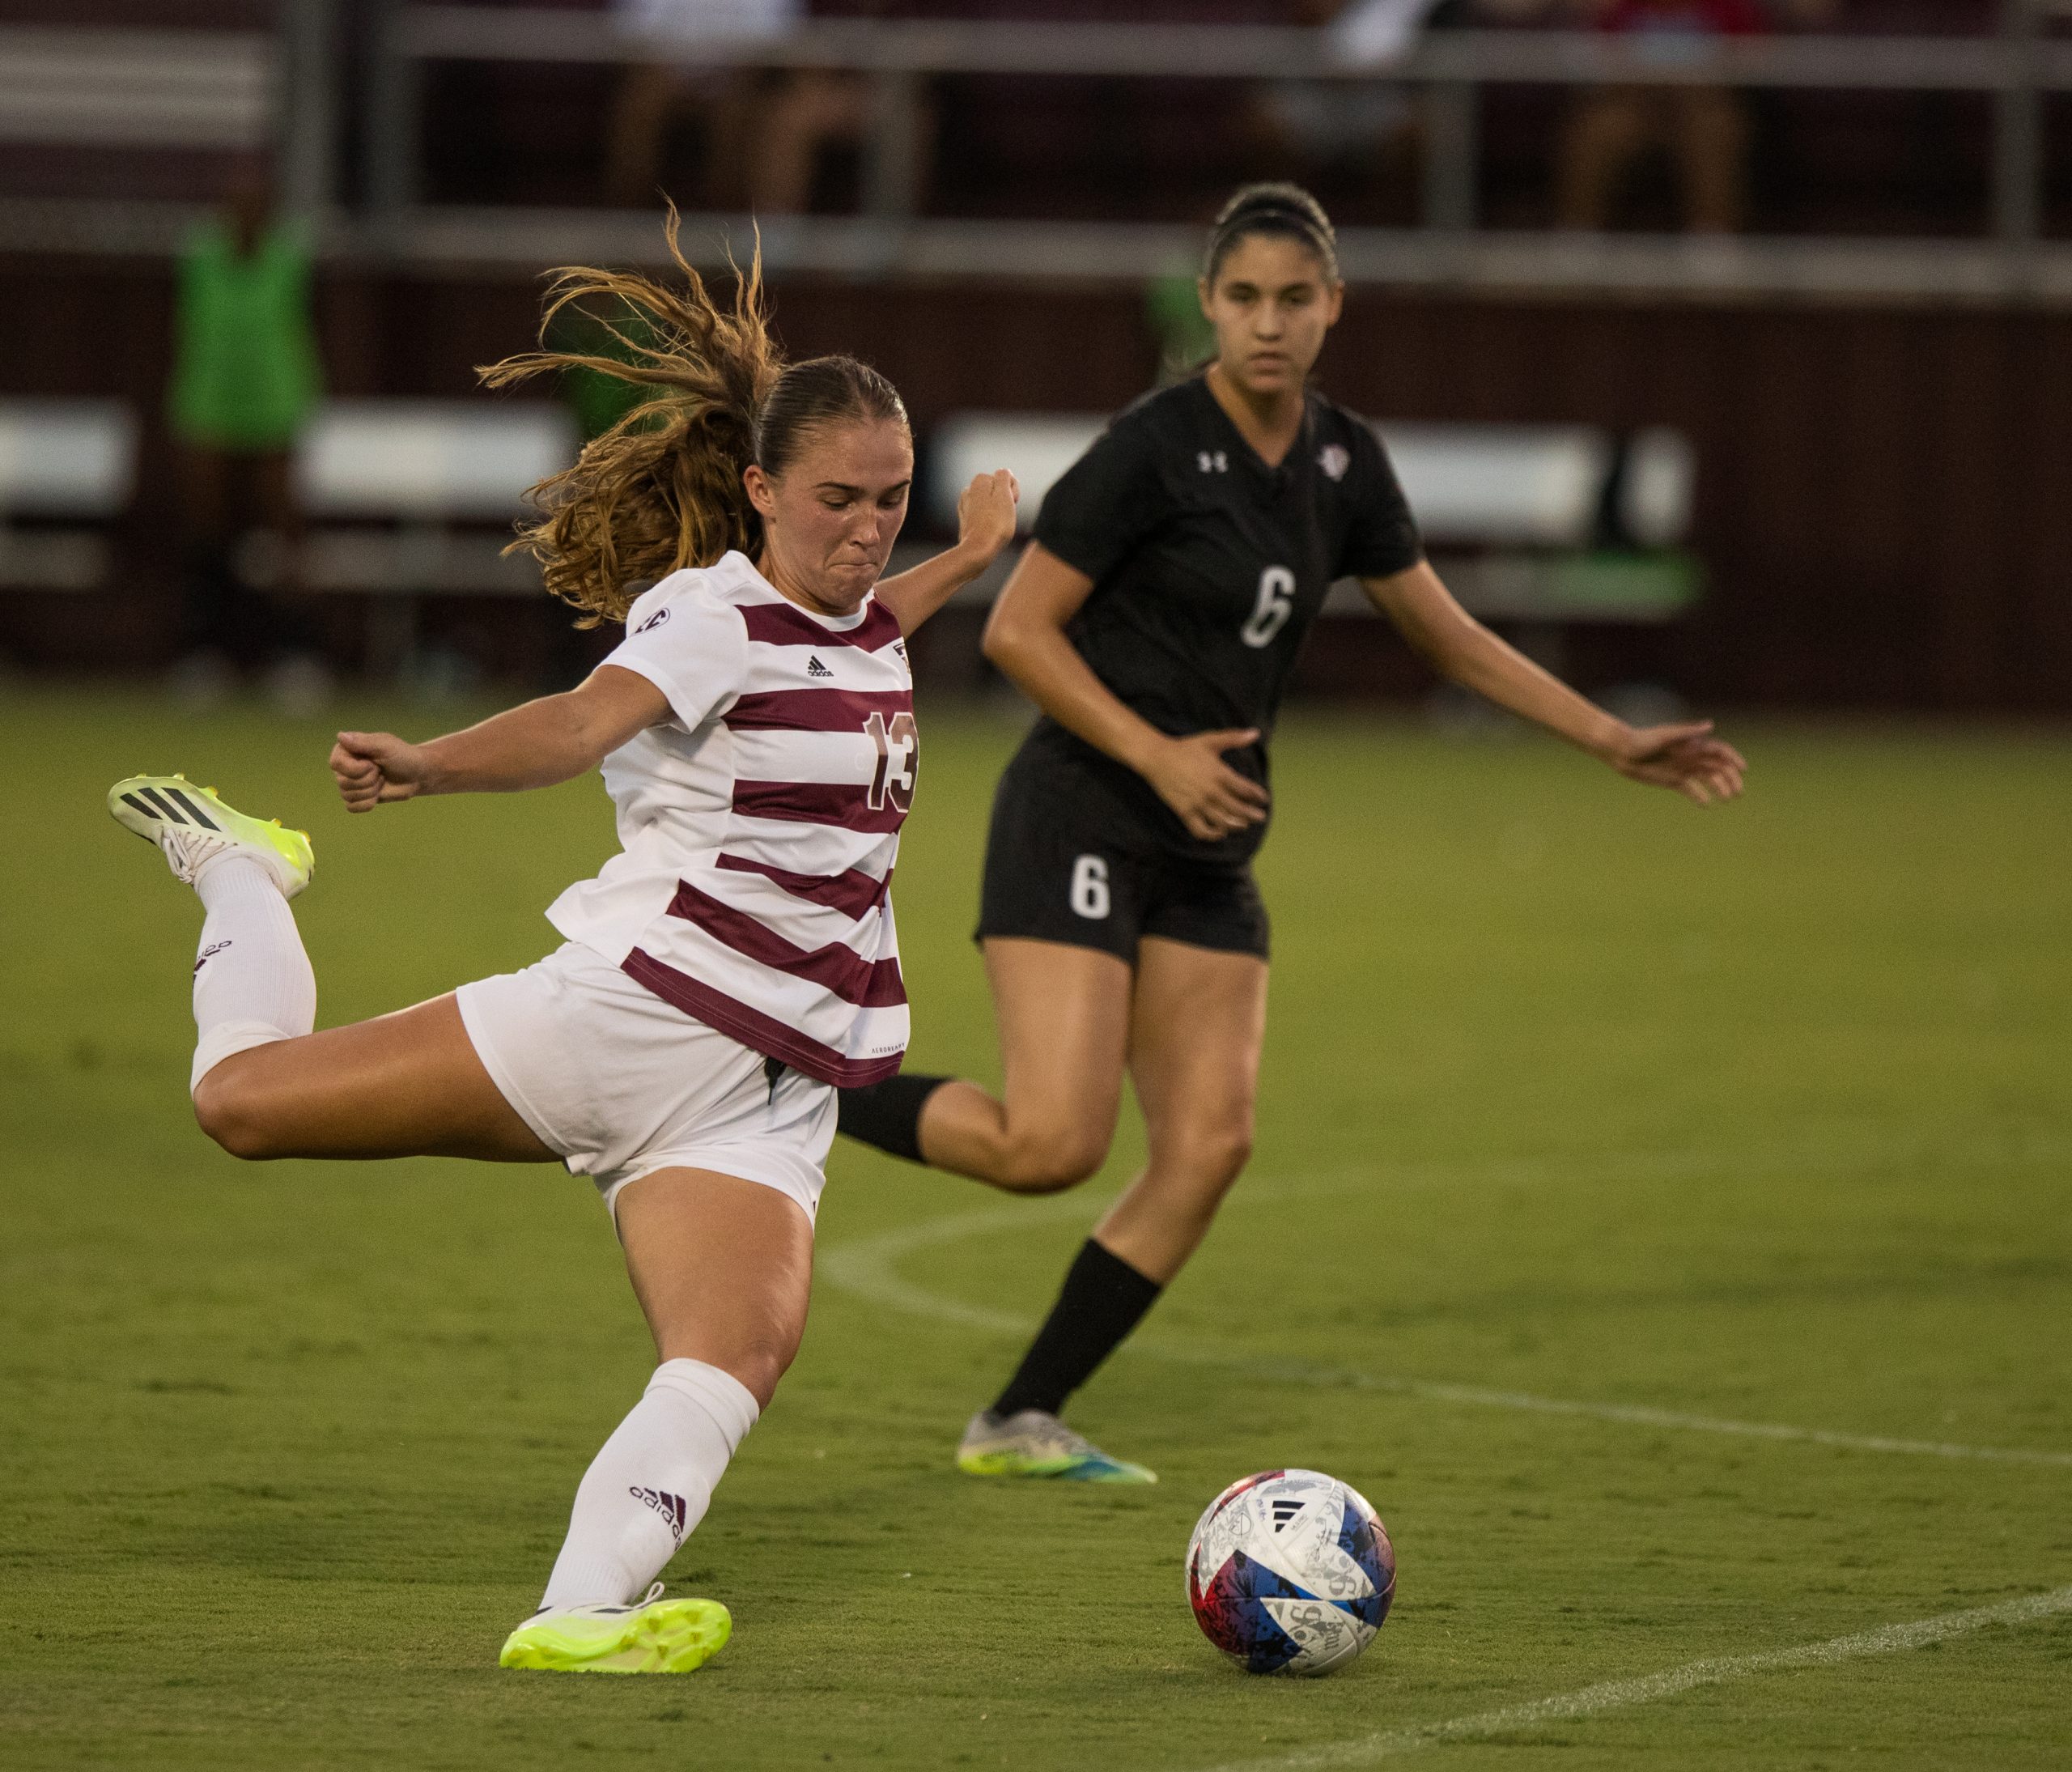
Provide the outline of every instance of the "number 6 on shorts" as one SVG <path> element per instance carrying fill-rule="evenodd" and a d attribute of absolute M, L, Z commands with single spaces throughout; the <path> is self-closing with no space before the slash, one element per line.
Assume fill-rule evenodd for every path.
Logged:
<path fill-rule="evenodd" d="M 1081 917 L 1093 920 L 1106 920 L 1111 909 L 1108 865 L 1104 858 L 1091 853 L 1078 856 L 1073 868 L 1069 900 L 1072 909 Z"/>

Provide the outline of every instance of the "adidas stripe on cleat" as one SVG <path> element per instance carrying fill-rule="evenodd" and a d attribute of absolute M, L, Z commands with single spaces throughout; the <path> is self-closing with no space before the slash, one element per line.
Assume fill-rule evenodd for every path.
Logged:
<path fill-rule="evenodd" d="M 499 1666 L 509 1669 L 636 1674 L 690 1672 L 724 1647 L 731 1636 L 731 1615 L 720 1602 L 696 1598 L 661 1600 L 662 1583 L 656 1583 L 642 1603 L 631 1606 L 595 1605 L 558 1608 L 537 1614 L 512 1632 L 499 1655 Z"/>
<path fill-rule="evenodd" d="M 212 788 L 197 788 L 176 773 L 169 776 L 137 776 L 117 783 L 109 792 L 107 806 L 118 823 L 159 848 L 176 877 L 189 886 L 207 863 L 232 852 L 248 855 L 266 867 L 287 898 L 293 899 L 308 886 L 313 870 L 313 853 L 308 834 L 284 828 L 278 820 L 261 821 L 231 809 Z"/>

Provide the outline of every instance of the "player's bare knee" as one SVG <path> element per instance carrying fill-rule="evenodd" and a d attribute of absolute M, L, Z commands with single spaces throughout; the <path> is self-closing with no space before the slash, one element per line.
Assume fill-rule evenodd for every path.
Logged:
<path fill-rule="evenodd" d="M 1081 1128 L 1047 1128 L 1011 1138 L 1001 1183 L 1013 1191 L 1036 1196 L 1065 1192 L 1086 1180 L 1099 1170 L 1106 1156 L 1105 1144 L 1088 1137 Z"/>
<path fill-rule="evenodd" d="M 246 1160 L 261 1160 L 279 1154 L 261 1094 L 240 1078 L 234 1067 L 227 1064 L 218 1066 L 204 1077 L 193 1092 L 193 1106 L 197 1123 L 205 1134 L 230 1154 Z"/>
<path fill-rule="evenodd" d="M 1190 1128 L 1184 1140 L 1154 1141 L 1150 1155 L 1152 1169 L 1184 1179 L 1187 1192 L 1199 1197 L 1206 1211 L 1212 1212 L 1249 1162 L 1254 1145 L 1250 1118 L 1244 1120 Z"/>
<path fill-rule="evenodd" d="M 759 1408 L 767 1409 L 779 1383 L 794 1359 L 798 1346 L 797 1338 L 771 1335 L 748 1341 L 731 1350 L 724 1362 L 719 1362 L 754 1396 Z"/>

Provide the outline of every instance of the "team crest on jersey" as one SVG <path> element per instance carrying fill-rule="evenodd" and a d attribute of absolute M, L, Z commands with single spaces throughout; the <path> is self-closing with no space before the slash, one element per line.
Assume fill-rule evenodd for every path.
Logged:
<path fill-rule="evenodd" d="M 1323 447 L 1317 458 L 1319 467 L 1334 482 L 1341 481 L 1351 465 L 1350 452 L 1340 444 L 1331 444 Z"/>

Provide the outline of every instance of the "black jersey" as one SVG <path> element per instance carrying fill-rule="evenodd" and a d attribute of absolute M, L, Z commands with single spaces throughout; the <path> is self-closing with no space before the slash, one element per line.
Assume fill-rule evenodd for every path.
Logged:
<path fill-rule="evenodd" d="M 1046 495 L 1034 529 L 1036 540 L 1095 583 L 1066 633 L 1105 686 L 1156 728 L 1174 737 L 1212 729 L 1258 728 L 1261 741 L 1226 758 L 1242 774 L 1267 782 L 1267 742 L 1290 672 L 1332 581 L 1343 576 L 1384 577 L 1408 569 L 1422 556 L 1416 527 L 1381 444 L 1368 424 L 1316 393 L 1308 394 L 1301 433 L 1279 467 L 1267 468 L 1199 377 L 1145 397 L 1123 412 Z M 1263 824 L 1208 844 L 1196 840 L 1140 777 L 1045 719 L 1031 735 L 1030 747 L 1085 776 L 1155 833 L 1162 848 L 1204 860 L 1242 861 L 1259 847 Z"/>

